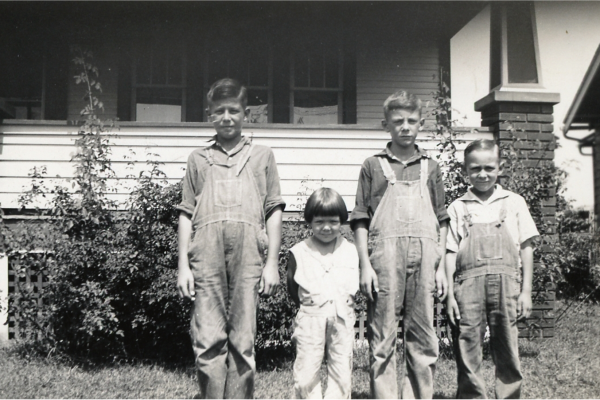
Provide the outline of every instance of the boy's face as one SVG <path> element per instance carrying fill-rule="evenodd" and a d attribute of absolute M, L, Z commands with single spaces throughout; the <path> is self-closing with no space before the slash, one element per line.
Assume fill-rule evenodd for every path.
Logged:
<path fill-rule="evenodd" d="M 207 110 L 209 121 L 212 122 L 217 134 L 217 137 L 220 143 L 224 143 L 233 142 L 239 139 L 241 136 L 243 121 L 249 109 L 245 109 L 239 100 L 234 98 L 229 99 L 223 99 L 212 102 Z"/>
<path fill-rule="evenodd" d="M 502 170 L 496 149 L 479 149 L 472 152 L 466 157 L 465 162 L 466 171 L 474 192 L 480 195 L 491 194 L 498 177 Z"/>
<path fill-rule="evenodd" d="M 341 227 L 340 216 L 314 216 L 312 222 L 310 223 L 313 233 L 313 237 L 323 244 L 327 244 L 332 242 L 339 235 Z"/>
<path fill-rule="evenodd" d="M 419 131 L 420 131 L 423 123 L 419 110 L 412 111 L 405 109 L 392 109 L 387 112 L 386 117 L 382 122 L 383 128 L 390 133 L 392 139 L 392 143 L 402 148 L 413 148 Z"/>

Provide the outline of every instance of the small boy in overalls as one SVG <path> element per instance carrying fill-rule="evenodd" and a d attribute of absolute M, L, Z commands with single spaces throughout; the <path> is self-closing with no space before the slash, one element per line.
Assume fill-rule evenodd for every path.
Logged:
<path fill-rule="evenodd" d="M 448 280 L 447 313 L 453 328 L 454 345 L 458 372 L 458 385 L 457 398 L 487 398 L 482 363 L 482 344 L 487 325 L 489 326 L 491 351 L 496 368 L 495 393 L 497 398 L 519 398 L 522 380 L 518 355 L 518 338 L 517 319 L 529 317 L 532 306 L 531 296 L 533 263 L 532 238 L 539 234 L 523 197 L 502 188 L 496 181 L 502 170 L 498 145 L 492 140 L 477 140 L 470 143 L 464 151 L 464 168 L 472 186 L 465 195 L 455 201 L 449 206 L 450 230 L 447 241 L 446 267 Z M 519 264 L 522 268 L 522 287 L 519 283 Z"/>
<path fill-rule="evenodd" d="M 251 139 L 242 136 L 243 121 L 248 114 L 246 89 L 233 79 L 222 79 L 213 84 L 207 95 L 208 105 L 207 112 L 216 132 L 211 145 L 193 151 L 188 159 L 181 204 L 178 230 L 179 250 L 179 268 L 177 286 L 180 296 L 193 301 L 190 331 L 199 381 L 199 398 L 253 398 L 255 367 L 254 351 L 258 298 L 258 294 L 272 295 L 279 283 L 278 260 L 281 238 L 281 218 L 285 204 L 281 197 L 277 168 L 272 151 L 267 147 L 253 144 Z"/>
<path fill-rule="evenodd" d="M 433 308 L 435 291 L 443 300 L 447 286 L 444 268 L 439 267 L 446 237 L 448 216 L 444 204 L 444 188 L 441 172 L 437 163 L 414 143 L 424 123 L 421 113 L 421 101 L 405 91 L 398 91 L 386 99 L 382 124 L 392 139 L 383 151 L 366 159 L 361 168 L 355 206 L 351 216 L 351 223 L 359 256 L 361 273 L 360 280 L 361 290 L 368 299 L 368 334 L 370 346 L 370 373 L 372 398 L 398 398 L 398 388 L 396 366 L 396 344 L 398 323 L 403 314 L 405 369 L 401 392 L 402 398 L 433 398 L 433 376 L 439 349 L 433 323 Z"/>

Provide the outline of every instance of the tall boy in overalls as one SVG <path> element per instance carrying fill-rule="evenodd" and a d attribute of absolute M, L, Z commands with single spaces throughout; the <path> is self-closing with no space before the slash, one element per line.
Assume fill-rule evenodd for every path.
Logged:
<path fill-rule="evenodd" d="M 385 101 L 383 126 L 390 134 L 392 139 L 385 150 L 367 159 L 361 168 L 355 206 L 352 213 L 351 222 L 359 255 L 361 272 L 361 290 L 368 299 L 368 328 L 370 348 L 370 373 L 372 397 L 377 398 L 397 398 L 396 349 L 397 328 L 402 313 L 404 326 L 405 371 L 401 394 L 403 398 L 431 398 L 433 394 L 433 375 L 438 354 L 438 344 L 433 325 L 433 304 L 435 291 L 443 299 L 447 287 L 444 268 L 438 268 L 445 243 L 448 216 L 445 209 L 443 184 L 439 165 L 414 144 L 423 123 L 420 100 L 405 91 L 397 91 Z M 372 247 L 369 257 L 368 244 Z"/>
<path fill-rule="evenodd" d="M 285 204 L 281 198 L 278 173 L 272 152 L 268 147 L 257 145 L 241 135 L 243 120 L 248 113 L 246 89 L 235 80 L 223 79 L 214 83 L 207 95 L 208 105 L 207 113 L 216 131 L 213 145 L 196 150 L 189 155 L 183 190 L 178 232 L 179 246 L 179 269 L 177 285 L 180 296 L 194 300 L 191 319 L 191 334 L 200 388 L 199 398 L 253 398 L 255 369 L 254 350 L 258 293 L 269 295 L 273 294 L 279 282 L 278 259 L 281 237 L 281 216 Z"/>
<path fill-rule="evenodd" d="M 495 183 L 501 170 L 499 150 L 494 140 L 475 140 L 468 145 L 464 153 L 465 170 L 472 186 L 466 194 L 452 203 L 448 210 L 450 217 L 450 233 L 447 240 L 446 270 L 449 283 L 447 306 L 448 317 L 452 325 L 458 374 L 458 385 L 457 398 L 487 398 L 482 365 L 483 357 L 482 346 L 487 324 L 490 330 L 490 348 L 496 368 L 495 392 L 497 398 L 519 398 L 522 380 L 518 355 L 518 337 L 517 318 L 530 316 L 532 304 L 531 297 L 533 262 L 532 238 L 539 235 L 524 198 L 503 188 Z M 522 268 L 522 289 L 518 281 L 520 264 Z"/>

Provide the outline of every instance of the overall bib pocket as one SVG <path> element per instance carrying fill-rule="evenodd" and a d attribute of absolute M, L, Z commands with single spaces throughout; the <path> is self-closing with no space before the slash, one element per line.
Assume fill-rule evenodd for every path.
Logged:
<path fill-rule="evenodd" d="M 238 179 L 229 179 L 225 180 L 215 180 L 215 190 L 214 194 L 215 200 L 215 205 L 222 207 L 237 207 L 241 206 L 242 200 L 242 186 Z"/>
<path fill-rule="evenodd" d="M 477 248 L 477 260 L 495 260 L 502 259 L 503 239 L 502 235 L 494 234 L 489 235 L 483 235 L 478 239 Z"/>
<path fill-rule="evenodd" d="M 399 196 L 395 198 L 397 213 L 397 220 L 402 223 L 407 224 L 411 224 L 418 223 L 422 221 L 422 216 L 420 211 L 421 207 L 422 198 L 414 196 Z"/>

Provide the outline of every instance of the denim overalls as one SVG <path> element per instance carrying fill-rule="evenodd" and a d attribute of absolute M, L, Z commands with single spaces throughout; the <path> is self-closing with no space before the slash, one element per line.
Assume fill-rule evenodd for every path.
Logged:
<path fill-rule="evenodd" d="M 397 398 L 398 390 L 395 353 L 398 322 L 403 310 L 404 320 L 405 372 L 402 385 L 402 398 L 431 398 L 433 394 L 433 375 L 438 354 L 438 343 L 433 324 L 433 295 L 435 291 L 435 270 L 441 258 L 441 249 L 439 245 L 439 224 L 433 209 L 427 186 L 428 170 L 428 159 L 421 158 L 420 179 L 415 181 L 398 181 L 387 159 L 380 156 L 379 161 L 388 182 L 388 187 L 370 223 L 369 240 L 372 246 L 370 261 L 378 277 L 379 291 L 373 302 L 368 304 L 368 322 L 369 326 L 371 391 L 374 398 Z"/>
<path fill-rule="evenodd" d="M 268 242 L 265 229 L 265 218 L 263 206 L 251 167 L 244 168 L 251 154 L 253 145 L 249 145 L 244 155 L 233 165 L 215 163 L 212 147 L 205 150 L 209 166 L 206 173 L 205 186 L 196 201 L 196 205 L 192 218 L 192 236 L 188 255 L 195 283 L 196 298 L 193 306 L 190 330 L 198 373 L 201 398 L 253 398 L 255 369 L 254 348 L 259 283 Z"/>
<path fill-rule="evenodd" d="M 490 330 L 490 346 L 496 369 L 495 389 L 497 398 L 519 398 L 522 378 L 518 356 L 517 301 L 520 291 L 517 279 L 519 263 L 518 251 L 505 223 L 507 211 L 503 203 L 498 221 L 489 223 L 473 223 L 465 201 L 465 236 L 460 243 L 457 259 L 454 291 L 460 314 L 458 329 L 453 330 L 455 351 L 458 370 L 458 385 L 457 398 L 486 398 L 486 390 L 482 367 L 482 345 L 487 323 Z"/>

